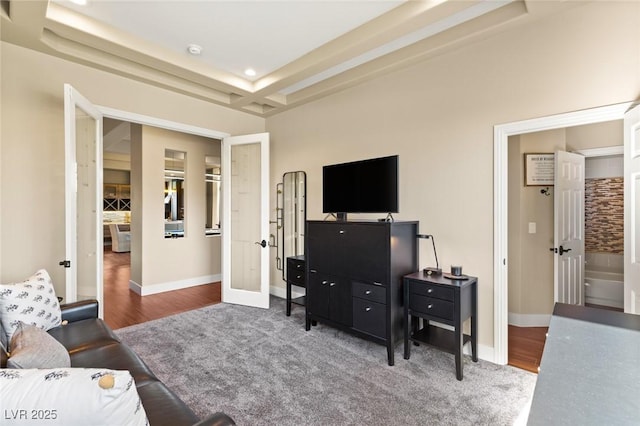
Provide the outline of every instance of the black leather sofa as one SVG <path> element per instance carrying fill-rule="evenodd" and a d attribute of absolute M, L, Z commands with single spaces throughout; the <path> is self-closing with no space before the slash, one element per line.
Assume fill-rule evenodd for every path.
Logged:
<path fill-rule="evenodd" d="M 49 330 L 49 334 L 61 343 L 69 352 L 72 367 L 97 368 L 104 368 L 116 370 L 128 370 L 135 380 L 137 390 L 151 426 L 179 426 L 186 425 L 209 426 L 220 426 L 235 425 L 232 419 L 223 413 L 216 413 L 201 421 L 192 410 L 155 376 L 149 368 L 133 350 L 121 342 L 105 322 L 98 318 L 98 301 L 82 301 L 61 306 L 62 320 L 67 324 Z M 6 359 L 2 359 L 2 367 L 6 365 Z"/>

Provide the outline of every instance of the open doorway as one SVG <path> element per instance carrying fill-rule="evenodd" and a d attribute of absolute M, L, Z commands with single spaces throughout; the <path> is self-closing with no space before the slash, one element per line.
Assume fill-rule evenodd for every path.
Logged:
<path fill-rule="evenodd" d="M 631 110 L 632 102 L 618 104 L 593 108 L 589 109 L 497 125 L 494 128 L 494 337 L 494 362 L 503 365 L 507 364 L 508 358 L 508 280 L 509 267 L 507 260 L 511 261 L 508 254 L 508 190 L 509 172 L 508 149 L 510 136 L 519 135 L 547 130 L 625 119 L 625 148 L 633 141 L 633 133 L 628 132 L 635 124 L 637 110 Z M 631 286 L 629 280 L 625 278 L 625 309 L 627 305 L 627 295 L 633 293 L 626 288 Z M 629 160 L 628 156 L 625 150 L 625 173 Z M 629 216 L 628 204 L 625 209 L 625 221 Z M 625 264 L 629 264 L 628 253 L 625 257 Z M 626 189 L 624 198 L 629 198 Z M 625 267 L 625 277 L 627 272 Z"/>
<path fill-rule="evenodd" d="M 221 144 L 220 140 L 104 117 L 103 146 L 103 205 L 104 255 L 103 260 L 104 320 L 115 329 L 220 302 L 220 227 L 219 220 L 220 152 Z M 195 260 L 188 266 L 183 261 L 173 276 L 166 274 L 168 280 L 157 284 L 143 287 L 142 270 L 153 266 L 142 254 L 144 236 L 140 236 L 143 221 L 158 223 L 146 237 L 151 238 L 162 254 L 156 257 L 158 265 L 171 265 L 172 251 L 192 249 L 200 262 Z M 149 171 L 149 163 L 142 160 L 143 150 L 139 148 L 142 143 L 162 144 L 152 162 L 159 173 L 152 172 L 143 178 L 142 167 Z M 143 193 L 158 193 L 150 202 Z M 199 278 L 188 281 L 180 278 L 193 276 Z M 147 188 L 148 180 L 157 184 Z"/>
<path fill-rule="evenodd" d="M 585 156 L 584 213 L 575 223 L 584 223 L 585 265 L 586 272 L 580 282 L 580 292 L 586 295 L 585 304 L 589 306 L 623 311 L 623 250 L 624 246 L 623 171 L 623 120 L 562 128 L 511 136 L 509 140 L 509 271 L 508 364 L 537 373 L 540 362 L 546 334 L 554 303 L 554 253 L 548 250 L 554 246 L 554 186 L 525 186 L 523 154 L 538 153 L 552 153 L 558 150 L 578 153 Z"/>

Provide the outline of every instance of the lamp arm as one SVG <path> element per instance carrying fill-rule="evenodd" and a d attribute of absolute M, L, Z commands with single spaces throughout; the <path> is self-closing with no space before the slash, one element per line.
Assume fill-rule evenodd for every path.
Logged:
<path fill-rule="evenodd" d="M 431 237 L 434 253 L 436 264 L 436 268 L 440 269 L 439 268 L 439 264 L 436 250 L 435 241 L 433 235 L 431 235 Z"/>
<path fill-rule="evenodd" d="M 439 269 L 439 265 L 436 248 L 435 244 L 435 240 L 432 234 L 417 234 L 417 237 L 421 239 L 431 239 L 433 247 L 435 260 L 436 262 L 436 268 Z"/>

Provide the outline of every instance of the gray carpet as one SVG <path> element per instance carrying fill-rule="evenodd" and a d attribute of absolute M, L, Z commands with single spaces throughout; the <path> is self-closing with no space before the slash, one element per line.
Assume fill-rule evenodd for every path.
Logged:
<path fill-rule="evenodd" d="M 220 410 L 234 418 L 238 425 L 511 425 L 533 393 L 536 375 L 508 366 L 500 366 L 480 360 L 477 364 L 464 357 L 464 381 L 456 381 L 453 356 L 423 345 L 413 348 L 410 361 L 402 358 L 402 343 L 395 348 L 396 366 L 387 366 L 385 347 L 352 336 L 320 324 L 307 333 L 304 329 L 304 309 L 294 306 L 291 318 L 284 315 L 284 300 L 272 297 L 270 310 L 220 304 L 117 330 L 117 334 L 139 354 L 156 374 L 201 417 Z"/>

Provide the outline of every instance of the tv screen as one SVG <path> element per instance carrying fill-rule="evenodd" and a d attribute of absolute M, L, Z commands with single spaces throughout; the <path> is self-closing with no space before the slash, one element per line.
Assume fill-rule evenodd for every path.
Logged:
<path fill-rule="evenodd" d="M 323 166 L 323 212 L 328 213 L 398 213 L 398 155 L 339 164 Z"/>

